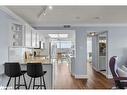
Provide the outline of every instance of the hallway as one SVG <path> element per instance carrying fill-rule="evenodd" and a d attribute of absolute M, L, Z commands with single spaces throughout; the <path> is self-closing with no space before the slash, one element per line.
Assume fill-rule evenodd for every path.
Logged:
<path fill-rule="evenodd" d="M 55 75 L 55 89 L 111 89 L 113 83 L 112 80 L 109 80 L 105 78 L 106 77 L 92 69 L 91 65 L 89 63 L 88 66 L 88 78 L 87 80 L 83 79 L 76 79 L 73 77 L 71 75 L 68 68 L 68 64 L 56 64 Z"/>

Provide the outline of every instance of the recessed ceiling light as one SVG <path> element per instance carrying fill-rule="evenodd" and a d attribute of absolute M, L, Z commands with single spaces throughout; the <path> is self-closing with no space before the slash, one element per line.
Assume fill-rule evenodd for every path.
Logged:
<path fill-rule="evenodd" d="M 51 10 L 54 8 L 51 6 L 47 7 Z"/>

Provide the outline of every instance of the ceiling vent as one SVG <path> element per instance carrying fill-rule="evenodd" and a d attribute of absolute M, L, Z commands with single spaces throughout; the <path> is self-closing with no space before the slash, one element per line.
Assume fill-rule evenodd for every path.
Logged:
<path fill-rule="evenodd" d="M 68 25 L 64 25 L 64 28 L 70 28 L 72 26 Z"/>

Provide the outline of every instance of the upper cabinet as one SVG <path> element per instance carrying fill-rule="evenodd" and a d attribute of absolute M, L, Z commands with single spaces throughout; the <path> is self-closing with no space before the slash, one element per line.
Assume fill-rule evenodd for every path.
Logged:
<path fill-rule="evenodd" d="M 24 38 L 23 36 L 24 32 L 24 26 L 22 24 L 12 23 L 10 25 L 10 46 L 14 46 L 12 47 L 17 46 L 23 46 L 24 44 L 24 40 L 23 42 Z"/>
<path fill-rule="evenodd" d="M 39 35 L 35 29 L 34 29 L 30 26 L 26 26 L 25 33 L 25 46 L 28 47 L 35 48 L 39 48 L 39 43 L 40 39 Z"/>
<path fill-rule="evenodd" d="M 40 37 L 36 30 L 33 29 L 30 25 L 26 24 L 26 25 L 15 22 L 11 22 L 10 25 L 11 26 L 10 29 L 10 39 L 11 37 L 10 42 L 10 46 L 13 47 L 24 47 L 35 48 L 39 48 L 39 45 Z"/>
<path fill-rule="evenodd" d="M 24 35 L 25 39 L 24 38 L 25 47 L 31 47 L 32 45 L 32 28 L 28 25 L 25 26 L 25 31 Z"/>
<path fill-rule="evenodd" d="M 39 47 L 39 40 L 40 42 L 39 38 L 39 34 L 37 33 L 36 32 L 37 40 L 36 44 L 37 43 L 36 45 L 38 49 Z"/>
<path fill-rule="evenodd" d="M 32 47 L 36 47 L 36 32 L 34 31 L 32 31 Z"/>
<path fill-rule="evenodd" d="M 28 23 L 14 13 L 8 9 L 7 9 L 3 7 L 4 8 L 1 8 L 3 14 L 4 11 L 6 15 L 6 12 L 8 17 L 7 16 L 6 20 L 9 25 L 9 28 L 7 24 L 6 28 L 8 29 L 9 32 L 8 43 L 9 48 L 10 47 L 23 47 L 38 48 L 39 46 L 39 35 L 36 31 L 36 30 L 31 27 Z M 3 18 L 5 16 L 4 14 Z M 9 20 L 8 18 L 9 16 Z M 11 19 L 12 18 L 14 19 Z"/>

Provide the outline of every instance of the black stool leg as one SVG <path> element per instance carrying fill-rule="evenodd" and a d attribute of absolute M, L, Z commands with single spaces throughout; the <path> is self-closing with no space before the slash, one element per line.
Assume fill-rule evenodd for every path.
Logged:
<path fill-rule="evenodd" d="M 34 77 L 33 85 L 33 89 L 34 89 L 35 83 L 35 79 Z"/>
<path fill-rule="evenodd" d="M 19 75 L 18 86 L 18 90 L 20 87 L 20 77 Z"/>
<path fill-rule="evenodd" d="M 42 77 L 40 77 L 40 89 L 42 89 Z"/>
<path fill-rule="evenodd" d="M 27 90 L 27 86 L 24 74 L 23 75 L 23 76 L 25 87 Z"/>
<path fill-rule="evenodd" d="M 31 78 L 28 88 L 29 90 L 31 85 L 32 79 L 32 78 Z"/>
<path fill-rule="evenodd" d="M 46 89 L 46 83 L 45 85 L 44 75 L 43 78 L 44 89 Z"/>
<path fill-rule="evenodd" d="M 16 89 L 16 76 L 14 79 L 14 89 Z"/>
<path fill-rule="evenodd" d="M 12 77 L 10 77 L 7 84 L 6 89 L 7 91 L 7 88 L 9 85 L 11 78 Z"/>

